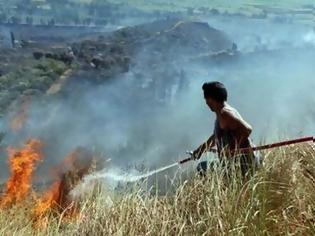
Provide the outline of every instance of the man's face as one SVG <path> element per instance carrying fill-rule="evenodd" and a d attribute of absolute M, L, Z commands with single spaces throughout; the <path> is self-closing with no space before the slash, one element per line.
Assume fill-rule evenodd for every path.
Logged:
<path fill-rule="evenodd" d="M 215 100 L 209 97 L 207 98 L 205 98 L 206 103 L 211 110 L 211 111 L 215 111 L 215 107 L 217 103 Z"/>

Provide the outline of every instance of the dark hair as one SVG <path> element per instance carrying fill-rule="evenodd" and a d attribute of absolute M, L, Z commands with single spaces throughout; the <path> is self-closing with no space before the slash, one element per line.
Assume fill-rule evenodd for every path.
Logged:
<path fill-rule="evenodd" d="M 212 82 L 207 82 L 203 84 L 202 88 L 204 92 L 204 96 L 205 98 L 209 98 L 209 97 L 217 101 L 218 102 L 222 102 L 227 101 L 228 94 L 226 89 L 224 85 L 220 82 L 216 81 Z"/>

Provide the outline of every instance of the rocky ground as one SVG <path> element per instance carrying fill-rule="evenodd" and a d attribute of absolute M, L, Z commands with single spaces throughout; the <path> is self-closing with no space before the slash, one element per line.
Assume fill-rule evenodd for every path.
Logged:
<path fill-rule="evenodd" d="M 94 32 L 87 36 L 84 32 L 74 39 L 66 35 L 64 40 L 45 41 L 45 37 L 40 37 L 37 32 L 37 41 L 33 41 L 29 36 L 22 37 L 26 34 L 15 34 L 23 36 L 15 40 L 14 48 L 1 48 L 0 65 L 0 114 L 4 114 L 13 102 L 26 95 L 55 95 L 67 85 L 67 79 L 78 80 L 82 79 L 94 83 L 101 83 L 129 72 L 131 67 L 139 80 L 146 76 L 142 69 L 137 71 L 139 67 L 146 67 L 145 71 L 149 71 L 153 78 L 150 80 L 148 88 L 153 86 L 161 78 L 165 80 L 183 77 L 183 73 L 175 65 L 182 61 L 197 57 L 205 53 L 212 55 L 230 55 L 234 44 L 224 33 L 211 27 L 206 23 L 176 20 L 164 20 L 132 27 L 128 27 L 109 33 L 102 32 L 98 33 Z M 160 81 L 162 87 L 164 82 Z"/>

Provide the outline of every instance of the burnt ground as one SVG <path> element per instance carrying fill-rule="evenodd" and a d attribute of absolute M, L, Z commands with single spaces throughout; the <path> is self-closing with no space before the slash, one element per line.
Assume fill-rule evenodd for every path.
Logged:
<path fill-rule="evenodd" d="M 45 98 L 67 95 L 74 92 L 73 87 L 77 88 L 78 95 L 84 90 L 86 84 L 103 84 L 118 79 L 133 77 L 135 85 L 133 90 L 126 91 L 130 96 L 134 93 L 141 94 L 136 102 L 143 100 L 165 101 L 169 99 L 171 87 L 178 84 L 178 89 L 184 89 L 188 82 L 185 66 L 197 64 L 206 67 L 216 66 L 223 67 L 229 66 L 236 68 L 244 61 L 254 61 L 257 65 L 262 58 L 281 58 L 285 49 L 253 51 L 249 53 L 241 53 L 231 38 L 224 32 L 214 28 L 206 23 L 176 19 L 166 19 L 112 31 L 102 27 L 31 26 L 23 25 L 12 25 L 8 28 L 1 30 L 2 34 L 6 31 L 7 37 L 5 47 L 0 48 L 0 112 L 2 116 L 10 110 L 14 109 L 20 98 L 27 96 L 38 96 Z M 13 32 L 15 37 L 14 48 L 10 47 L 9 32 Z M 293 47 L 291 55 L 303 49 Z M 310 49 L 304 48 L 306 54 L 312 53 Z"/>
<path fill-rule="evenodd" d="M 111 32 L 92 32 L 85 29 L 75 28 L 79 31 L 73 35 L 69 34 L 55 33 L 59 37 L 47 38 L 47 32 L 53 33 L 52 26 L 46 31 L 42 28 L 28 28 L 28 30 L 14 31 L 15 39 L 15 48 L 1 48 L 0 59 L 0 113 L 4 118 L 5 122 L 19 112 L 29 98 L 43 106 L 53 100 L 63 99 L 71 96 L 71 101 L 85 93 L 88 88 L 97 89 L 98 85 L 103 86 L 114 81 L 121 81 L 132 78 L 132 86 L 122 84 L 122 97 L 116 103 L 128 104 L 133 116 L 139 116 L 151 111 L 150 106 L 162 105 L 170 101 L 172 87 L 176 86 L 183 91 L 189 82 L 184 68 L 192 59 L 206 53 L 210 54 L 225 53 L 231 57 L 233 43 L 225 33 L 212 27 L 205 23 L 199 22 L 175 20 L 164 20 L 132 27 L 127 27 Z M 0 141 L 0 154 L 5 156 L 6 139 Z M 147 111 L 136 112 L 143 107 L 141 104 L 146 104 Z M 0 131 L 11 132 L 9 127 L 2 127 Z M 82 106 L 74 102 L 69 106 Z M 52 146 L 60 144 L 56 139 Z M 7 165 L 2 158 L 2 164 Z M 207 63 L 208 57 L 203 61 Z M 0 177 L 6 175 L 2 173 Z"/>
<path fill-rule="evenodd" d="M 67 91 L 67 78 L 72 78 L 71 83 L 84 80 L 90 83 L 103 83 L 129 72 L 131 67 L 141 82 L 145 76 L 142 69 L 137 71 L 138 67 L 145 68 L 152 76 L 148 88 L 153 87 L 159 79 L 168 80 L 183 77 L 183 72 L 174 66 L 183 60 L 188 60 L 203 53 L 213 54 L 231 51 L 233 42 L 222 32 L 213 28 L 206 23 L 176 20 L 163 20 L 137 26 L 124 28 L 110 33 L 98 28 L 92 29 L 86 27 L 81 29 L 77 27 L 61 29 L 60 27 L 56 27 L 56 34 L 54 34 L 53 26 L 39 27 L 20 26 L 14 28 L 14 48 L 2 48 L 0 56 L 0 113 L 4 114 L 13 102 L 25 95 L 47 95 L 47 91 L 56 83 L 63 85 L 50 94 L 56 95 L 61 91 Z M 165 83 L 160 81 L 161 87 Z M 59 79 L 63 80 L 61 84 Z"/>

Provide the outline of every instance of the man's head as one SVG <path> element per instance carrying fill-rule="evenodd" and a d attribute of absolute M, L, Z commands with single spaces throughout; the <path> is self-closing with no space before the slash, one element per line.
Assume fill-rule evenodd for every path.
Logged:
<path fill-rule="evenodd" d="M 202 88 L 204 92 L 204 97 L 206 101 L 207 104 L 212 111 L 215 111 L 217 107 L 221 106 L 226 101 L 227 101 L 228 94 L 226 89 L 224 85 L 222 83 L 215 81 L 211 82 L 207 82 L 203 84 Z"/>

